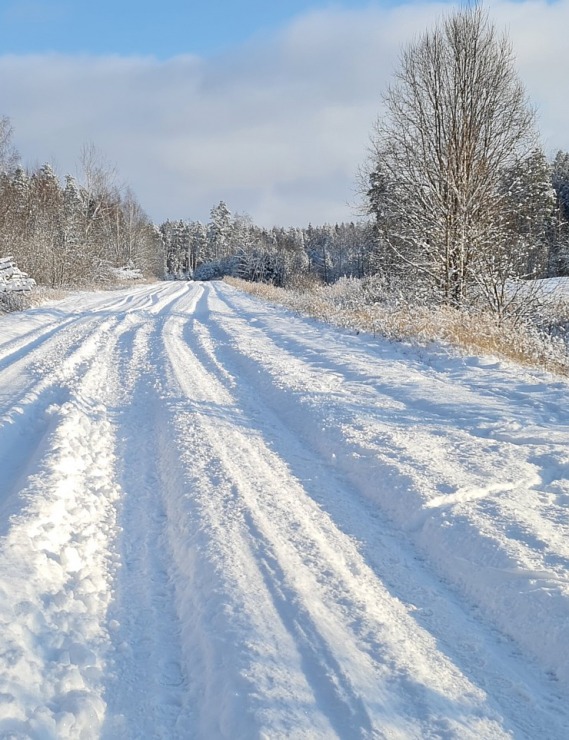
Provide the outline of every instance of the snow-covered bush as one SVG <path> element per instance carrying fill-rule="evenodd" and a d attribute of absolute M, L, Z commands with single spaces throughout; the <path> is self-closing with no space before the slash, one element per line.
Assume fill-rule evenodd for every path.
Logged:
<path fill-rule="evenodd" d="M 197 281 L 207 281 L 221 278 L 225 276 L 231 276 L 238 277 L 239 265 L 239 259 L 238 255 L 231 255 L 216 261 L 210 261 L 202 264 L 196 268 L 193 275 L 193 279 Z"/>
<path fill-rule="evenodd" d="M 220 278 L 222 275 L 220 264 L 217 262 L 208 262 L 197 267 L 194 273 L 194 279 L 197 281 L 207 281 Z"/>
<path fill-rule="evenodd" d="M 109 286 L 118 285 L 134 281 L 143 279 L 144 275 L 142 270 L 134 265 L 132 261 L 123 266 L 117 267 L 107 260 L 99 260 L 93 264 L 89 272 L 89 282 L 98 285 Z M 73 284 L 80 284 L 79 277 L 73 281 Z"/>
<path fill-rule="evenodd" d="M 133 281 L 143 279 L 143 273 L 141 269 L 135 266 L 133 262 L 130 261 L 124 266 L 112 269 L 114 275 L 121 281 Z"/>
<path fill-rule="evenodd" d="M 0 295 L 0 314 L 27 309 L 29 304 L 28 299 L 29 294 L 18 292 L 2 292 Z"/>

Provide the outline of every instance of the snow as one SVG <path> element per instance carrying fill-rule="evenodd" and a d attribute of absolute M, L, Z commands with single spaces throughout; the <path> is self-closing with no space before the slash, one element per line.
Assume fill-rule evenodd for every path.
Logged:
<path fill-rule="evenodd" d="M 540 295 L 543 294 L 566 300 L 569 298 L 569 277 L 556 277 L 530 281 L 528 281 L 529 284 L 538 288 Z"/>
<path fill-rule="evenodd" d="M 569 736 L 569 467 L 567 381 L 484 357 L 459 357 L 442 350 L 417 349 L 340 331 L 255 300 L 222 283 L 167 282 L 108 293 L 80 293 L 52 305 L 0 317 L 0 736 L 18 738 L 373 738 L 565 738 Z"/>
<path fill-rule="evenodd" d="M 32 290 L 36 285 L 35 281 L 19 269 L 11 257 L 0 257 L 0 293 L 25 292 Z"/>
<path fill-rule="evenodd" d="M 115 268 L 111 268 L 110 272 L 114 277 L 120 281 L 139 280 L 143 278 L 143 274 L 141 269 L 136 267 L 130 262 L 125 266 Z"/>

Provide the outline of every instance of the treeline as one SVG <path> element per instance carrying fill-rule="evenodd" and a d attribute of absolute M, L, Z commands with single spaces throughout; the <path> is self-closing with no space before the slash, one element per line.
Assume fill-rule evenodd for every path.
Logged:
<path fill-rule="evenodd" d="M 271 283 L 278 286 L 298 284 L 309 278 L 330 284 L 343 276 L 362 277 L 376 273 L 380 263 L 377 241 L 373 225 L 367 222 L 293 228 L 274 227 L 269 229 L 256 226 L 248 216 L 231 213 L 223 201 L 211 210 L 210 221 L 206 224 L 194 221 L 168 221 L 160 226 L 166 257 L 167 274 L 174 278 L 206 280 L 228 275 L 251 281 Z"/>
<path fill-rule="evenodd" d="M 93 146 L 85 147 L 80 156 L 80 179 L 67 174 L 62 183 L 49 164 L 26 170 L 19 163 L 19 157 L 13 146 L 10 120 L 2 118 L 0 124 L 0 256 L 12 256 L 20 268 L 41 284 L 53 287 L 71 287 L 111 282 L 116 279 L 116 268 L 131 266 L 150 276 L 164 277 L 164 259 L 160 232 L 150 221 L 129 189 L 117 186 L 115 170 L 106 165 Z"/>
<path fill-rule="evenodd" d="M 166 221 L 159 227 L 164 249 L 167 275 L 171 278 L 205 280 L 228 276 L 283 286 L 302 282 L 305 277 L 330 285 L 342 277 L 364 277 L 380 274 L 410 297 L 419 298 L 422 293 L 433 297 L 433 283 L 422 270 L 415 253 L 401 238 L 401 223 L 389 218 L 385 206 L 385 182 L 380 180 L 379 168 L 369 174 L 365 208 L 372 218 L 354 222 L 301 228 L 274 227 L 269 229 L 255 225 L 247 215 L 231 213 L 224 201 L 212 208 L 209 223 L 189 220 Z M 524 162 L 504 171 L 501 183 L 503 212 L 495 217 L 507 238 L 499 251 L 497 238 L 490 242 L 485 257 L 492 281 L 488 286 L 488 301 L 492 301 L 492 292 L 511 280 L 569 275 L 569 153 L 559 151 L 551 163 L 540 149 L 535 149 Z M 486 271 L 479 254 L 478 263 L 469 265 L 469 270 L 478 269 L 477 284 L 481 285 Z"/>

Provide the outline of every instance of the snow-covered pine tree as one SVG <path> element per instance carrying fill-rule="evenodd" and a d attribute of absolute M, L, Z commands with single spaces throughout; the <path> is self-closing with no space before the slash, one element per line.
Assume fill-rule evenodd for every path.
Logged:
<path fill-rule="evenodd" d="M 28 272 L 30 271 L 29 252 L 29 237 L 31 222 L 29 217 L 30 201 L 30 181 L 25 169 L 18 167 L 12 172 L 4 172 L 0 179 L 0 242 Z"/>
<path fill-rule="evenodd" d="M 558 151 L 553 161 L 552 168 L 552 184 L 557 197 L 558 213 L 556 224 L 555 238 L 550 259 L 549 275 L 569 275 L 569 152 Z"/>
<path fill-rule="evenodd" d="M 210 221 L 208 225 L 208 250 L 207 261 L 218 261 L 227 255 L 229 239 L 231 228 L 231 213 L 224 201 L 220 201 L 218 205 L 214 206 L 211 210 L 210 215 Z"/>
<path fill-rule="evenodd" d="M 85 206 L 84 193 L 73 176 L 66 175 L 66 183 L 63 194 L 62 233 L 63 233 L 62 248 L 63 257 L 67 264 L 68 283 L 77 284 L 90 279 L 93 267 L 92 258 L 85 241 L 85 234 L 86 230 L 85 217 L 86 210 Z"/>
<path fill-rule="evenodd" d="M 207 228 L 202 222 L 189 222 L 189 263 L 192 276 L 198 266 L 202 264 L 205 260 L 208 245 Z"/>
<path fill-rule="evenodd" d="M 50 164 L 46 163 L 32 175 L 30 182 L 30 215 L 32 220 L 30 260 L 31 264 L 30 272 L 38 281 L 53 287 L 60 286 L 68 282 L 69 274 L 69 266 L 65 258 L 63 247 L 63 193 L 58 179 Z"/>
<path fill-rule="evenodd" d="M 545 277 L 547 273 L 551 233 L 556 207 L 556 195 L 552 183 L 552 168 L 542 150 L 537 148 L 529 156 L 505 171 L 503 183 L 504 196 L 504 211 L 507 230 L 511 236 L 507 243 L 502 245 L 502 249 L 507 252 L 507 258 L 516 277 Z"/>

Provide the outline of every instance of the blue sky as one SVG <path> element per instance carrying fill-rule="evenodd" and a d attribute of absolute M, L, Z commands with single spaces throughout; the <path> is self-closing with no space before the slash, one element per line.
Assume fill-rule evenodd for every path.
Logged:
<path fill-rule="evenodd" d="M 397 67 L 400 51 L 449 9 L 447 0 L 408 0 L 404 3 L 347 1 L 333 3 L 296 0 L 153 0 L 0 0 L 0 114 L 12 118 L 15 143 L 28 168 L 50 162 L 61 177 L 68 173 L 80 176 L 79 160 L 82 147 L 92 143 L 118 172 L 119 182 L 130 186 L 153 221 L 183 218 L 207 220 L 211 207 L 223 199 L 233 211 L 248 213 L 258 224 L 286 226 L 352 220 L 357 216 L 356 178 L 359 166 L 365 161 L 373 124 L 382 111 L 381 96 Z M 517 56 L 519 73 L 531 101 L 537 106 L 543 146 L 550 156 L 559 148 L 569 151 L 569 97 L 567 91 L 569 0 L 488 0 L 491 19 L 499 29 L 507 29 Z"/>
<path fill-rule="evenodd" d="M 212 54 L 252 38 L 275 32 L 295 16 L 310 10 L 334 7 L 360 8 L 373 4 L 364 0 L 346 0 L 334 3 L 299 0 L 171 0 L 59 0 L 1 0 L 0 5 L 0 53 L 62 52 L 67 53 L 156 55 L 160 59 L 182 54 Z"/>

